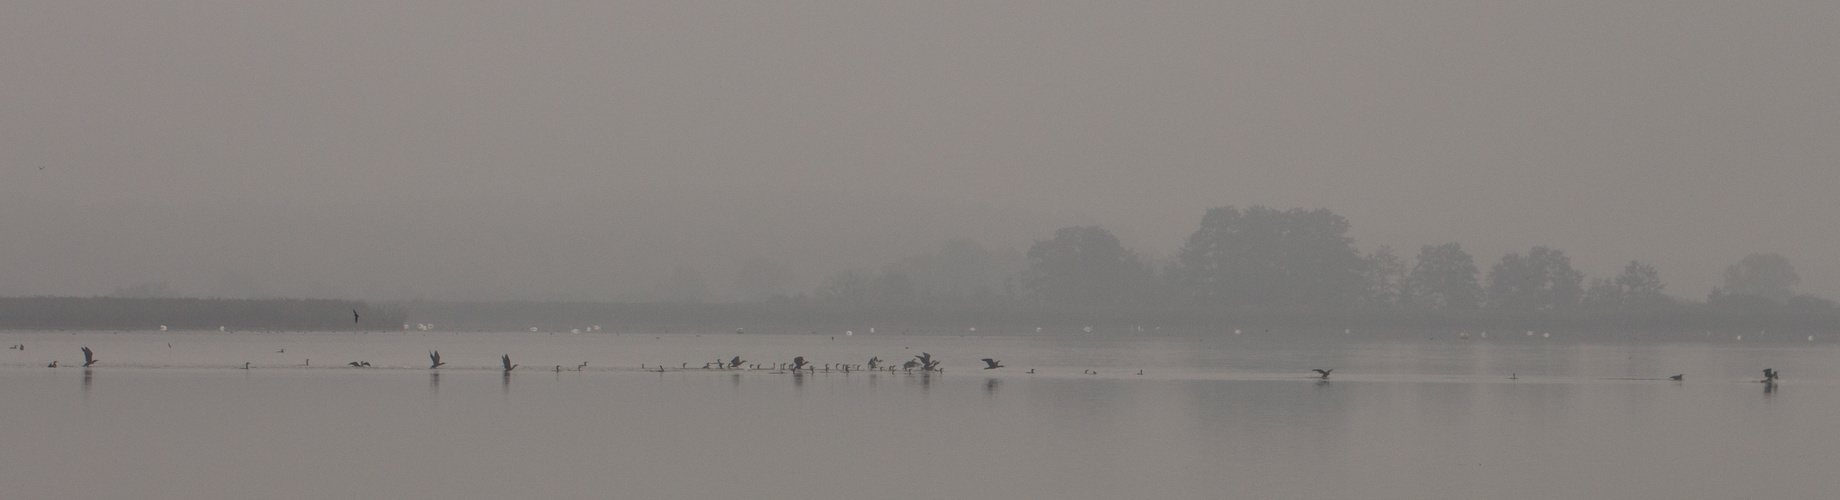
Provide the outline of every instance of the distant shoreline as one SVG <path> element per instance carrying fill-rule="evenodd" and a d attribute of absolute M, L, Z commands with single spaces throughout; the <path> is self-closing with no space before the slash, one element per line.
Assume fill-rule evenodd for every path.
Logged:
<path fill-rule="evenodd" d="M 1089 325 L 1099 332 L 1158 331 L 1213 332 L 1264 329 L 1339 331 L 1344 329 L 1393 330 L 1459 333 L 1543 331 L 1657 334 L 1670 336 L 1762 332 L 1840 335 L 1840 313 L 1829 311 L 1716 310 L 1701 306 L 1643 310 L 1576 310 L 1559 313 L 1483 309 L 1464 311 L 1436 310 L 1402 311 L 1220 310 L 1168 307 L 1070 308 L 1015 302 L 937 306 L 848 306 L 804 302 L 706 303 L 478 302 L 437 301 L 382 302 L 324 299 L 238 299 L 63 297 L 0 297 L 0 330 L 101 330 L 156 331 L 163 325 L 170 330 L 303 331 L 401 331 L 427 325 L 437 331 L 565 331 L 601 326 L 604 331 L 690 331 L 730 333 L 739 328 L 759 333 L 845 332 L 879 327 L 884 332 L 912 331 L 947 332 L 977 328 L 986 333 L 1049 331 L 1081 331 Z"/>

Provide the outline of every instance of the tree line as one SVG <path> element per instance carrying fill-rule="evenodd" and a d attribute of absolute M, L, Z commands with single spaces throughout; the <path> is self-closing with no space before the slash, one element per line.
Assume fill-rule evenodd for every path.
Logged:
<path fill-rule="evenodd" d="M 1363 252 L 1355 246 L 1347 219 L 1326 209 L 1275 209 L 1257 205 L 1242 209 L 1230 206 L 1209 209 L 1173 258 L 1157 264 L 1125 247 L 1115 235 L 1100 226 L 1063 227 L 1027 248 L 1025 265 L 1007 282 L 1017 284 L 1000 298 L 1051 307 L 1212 311 L 1270 314 L 1327 312 L 1416 313 L 1450 315 L 1478 314 L 1593 318 L 1669 314 L 1796 314 L 1827 318 L 1840 317 L 1840 309 L 1832 300 L 1793 291 L 1800 280 L 1787 258 L 1777 254 L 1752 254 L 1725 269 L 1723 284 L 1702 301 L 1668 295 L 1660 272 L 1652 264 L 1633 259 L 1615 276 L 1590 279 L 1573 267 L 1565 251 L 1544 245 L 1505 255 L 1485 269 L 1457 242 L 1424 245 L 1409 259 L 1384 246 Z M 814 298 L 820 302 L 888 305 L 924 302 L 928 296 L 916 291 L 909 276 L 890 268 L 881 273 L 853 270 L 833 276 Z"/>

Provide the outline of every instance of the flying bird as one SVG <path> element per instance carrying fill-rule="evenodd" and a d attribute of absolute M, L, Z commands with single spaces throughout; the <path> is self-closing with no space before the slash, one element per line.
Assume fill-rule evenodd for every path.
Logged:
<path fill-rule="evenodd" d="M 1669 377 L 1670 380 L 1675 381 L 1682 381 L 1684 378 L 1684 374 L 1678 374 L 1673 376 Z"/>
<path fill-rule="evenodd" d="M 800 369 L 806 365 L 807 363 L 803 357 L 799 356 L 794 358 L 791 369 L 795 371 Z"/>
<path fill-rule="evenodd" d="M 507 353 L 506 355 L 501 356 L 501 361 L 505 372 L 513 371 L 518 365 L 512 364 Z"/>
<path fill-rule="evenodd" d="M 1779 373 L 1772 369 L 1765 369 L 1764 372 L 1766 378 L 1759 382 L 1770 383 L 1774 383 L 1779 377 Z"/>
<path fill-rule="evenodd" d="M 989 358 L 984 358 L 982 360 L 988 365 L 985 370 L 1000 368 L 1005 366 L 1000 364 L 1000 361 Z"/>
<path fill-rule="evenodd" d="M 354 367 L 357 367 L 361 366 L 359 361 L 354 361 L 347 364 Z"/>
<path fill-rule="evenodd" d="M 94 364 L 100 360 L 94 359 L 93 354 L 90 348 L 86 347 L 82 347 L 81 350 L 84 354 L 85 360 L 84 367 L 88 367 Z"/>
<path fill-rule="evenodd" d="M 445 364 L 441 359 L 437 349 L 430 352 L 430 358 L 432 362 L 430 369 L 437 368 Z"/>
<path fill-rule="evenodd" d="M 729 368 L 737 368 L 742 365 L 745 361 L 738 356 L 734 356 L 728 363 Z"/>
<path fill-rule="evenodd" d="M 1323 370 L 1325 369 L 1314 369 L 1314 371 L 1320 374 L 1322 379 L 1326 379 L 1329 378 L 1330 374 L 1334 369 Z"/>
<path fill-rule="evenodd" d="M 352 311 L 354 319 L 354 324 L 358 323 L 359 321 L 360 316 L 358 312 L 354 309 Z"/>

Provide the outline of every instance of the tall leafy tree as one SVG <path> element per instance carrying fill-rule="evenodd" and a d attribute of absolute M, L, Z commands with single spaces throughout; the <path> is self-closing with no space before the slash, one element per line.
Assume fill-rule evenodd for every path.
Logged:
<path fill-rule="evenodd" d="M 1364 264 L 1363 270 L 1367 288 L 1362 300 L 1363 305 L 1369 307 L 1387 307 L 1397 305 L 1406 301 L 1407 297 L 1408 273 L 1404 261 L 1396 255 L 1390 247 L 1383 245 L 1366 254 L 1363 258 Z"/>
<path fill-rule="evenodd" d="M 1487 301 L 1493 307 L 1512 309 L 1535 310 L 1560 309 L 1578 305 L 1584 294 L 1582 273 L 1575 270 L 1561 250 L 1536 245 L 1527 255 L 1508 254 L 1488 272 Z"/>
<path fill-rule="evenodd" d="M 1594 279 L 1590 288 L 1586 291 L 1584 302 L 1593 306 L 1619 308 L 1644 307 L 1654 307 L 1670 302 L 1663 292 L 1664 286 L 1655 267 L 1633 259 L 1618 276 L 1607 279 Z"/>
<path fill-rule="evenodd" d="M 1344 307 L 1356 304 L 1366 288 L 1363 259 L 1346 234 L 1350 227 L 1346 219 L 1326 209 L 1280 211 L 1257 205 L 1242 211 L 1230 206 L 1207 210 L 1200 228 L 1190 236 L 1178 255 L 1173 281 L 1188 294 L 1206 304 L 1231 306 Z"/>
<path fill-rule="evenodd" d="M 1105 305 L 1127 300 L 1149 279 L 1147 266 L 1132 252 L 1124 247 L 1113 234 L 1097 226 L 1060 228 L 1052 240 L 1036 241 L 1027 252 L 1029 266 L 1025 273 L 1025 287 L 1031 295 L 1050 303 L 1073 305 Z"/>
<path fill-rule="evenodd" d="M 1801 280 L 1786 257 L 1779 254 L 1762 254 L 1754 253 L 1744 257 L 1739 263 L 1726 268 L 1724 275 L 1724 285 L 1722 292 L 1726 294 L 1753 295 L 1779 302 L 1785 301 L 1794 296 L 1793 289 Z"/>
<path fill-rule="evenodd" d="M 1411 304 L 1438 309 L 1476 309 L 1481 302 L 1482 290 L 1478 280 L 1479 271 L 1474 262 L 1473 257 L 1462 249 L 1459 243 L 1453 242 L 1440 245 L 1424 245 L 1418 255 L 1417 261 L 1407 280 L 1406 293 Z"/>

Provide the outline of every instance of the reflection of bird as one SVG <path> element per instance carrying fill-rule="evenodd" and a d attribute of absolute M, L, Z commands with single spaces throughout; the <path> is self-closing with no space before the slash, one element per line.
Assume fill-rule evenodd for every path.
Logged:
<path fill-rule="evenodd" d="M 504 371 L 509 372 L 516 368 L 519 365 L 512 364 L 509 358 L 508 354 L 501 356 L 501 361 L 503 365 Z"/>
<path fill-rule="evenodd" d="M 1669 377 L 1670 380 L 1675 381 L 1682 381 L 1684 378 L 1684 374 L 1678 374 L 1673 376 Z"/>
<path fill-rule="evenodd" d="M 1313 371 L 1317 372 L 1317 373 L 1321 374 L 1321 378 L 1325 379 L 1328 378 L 1333 369 L 1323 370 L 1325 369 L 1314 369 Z"/>
<path fill-rule="evenodd" d="M 93 359 L 93 353 L 90 348 L 86 347 L 82 347 L 81 350 L 84 354 L 85 360 L 84 367 L 88 367 L 94 364 L 100 360 Z"/>
<path fill-rule="evenodd" d="M 1000 364 L 1000 361 L 989 358 L 984 358 L 982 359 L 987 365 L 986 370 L 1000 368 L 1005 366 Z"/>
<path fill-rule="evenodd" d="M 438 368 L 446 363 L 442 362 L 437 349 L 430 352 L 430 356 L 432 363 L 430 369 Z"/>

